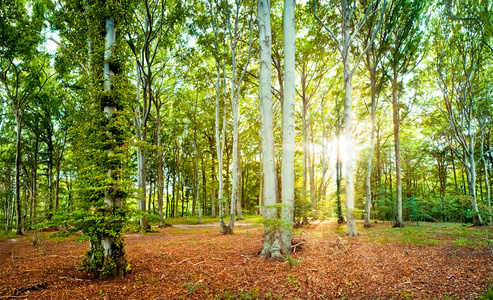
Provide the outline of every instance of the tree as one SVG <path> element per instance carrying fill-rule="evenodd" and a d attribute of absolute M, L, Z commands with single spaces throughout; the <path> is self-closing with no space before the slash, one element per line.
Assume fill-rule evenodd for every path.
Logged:
<path fill-rule="evenodd" d="M 396 176 L 396 197 L 397 211 L 395 227 L 403 227 L 402 206 L 402 193 L 400 148 L 399 133 L 401 123 L 408 113 L 411 105 L 408 105 L 405 113 L 401 114 L 400 110 L 403 105 L 401 99 L 404 93 L 404 89 L 403 85 L 405 76 L 413 71 L 421 61 L 424 50 L 423 46 L 424 42 L 424 34 L 423 27 L 425 23 L 425 14 L 427 7 L 426 2 L 421 0 L 397 0 L 390 3 L 390 11 L 385 21 L 385 34 L 389 40 L 385 60 L 382 62 L 384 71 L 391 82 L 393 118 L 394 144 Z"/>
<path fill-rule="evenodd" d="M 352 236 L 357 235 L 355 215 L 354 214 L 354 188 L 353 159 L 353 136 L 352 113 L 353 90 L 352 81 L 353 75 L 363 57 L 372 45 L 381 26 L 386 4 L 385 0 L 380 8 L 371 1 L 364 10 L 359 20 L 353 20 L 356 16 L 358 8 L 356 1 L 353 1 L 341 0 L 340 10 L 341 14 L 341 23 L 338 28 L 342 34 L 339 40 L 331 29 L 326 25 L 324 21 L 317 16 L 316 0 L 314 2 L 314 16 L 322 25 L 337 45 L 337 49 L 341 56 L 343 66 L 344 86 L 345 95 L 344 98 L 344 135 L 346 142 L 345 152 L 347 156 L 345 163 L 346 206 L 347 229 L 346 231 L 347 235 Z M 381 10 L 380 16 L 380 20 L 377 25 L 374 34 L 369 42 L 352 63 L 351 59 L 351 55 L 356 36 L 370 15 L 375 13 Z M 350 26 L 354 24 L 352 32 Z"/>
<path fill-rule="evenodd" d="M 262 149 L 263 163 L 263 179 L 264 223 L 265 228 L 264 243 L 260 255 L 264 257 L 269 257 L 277 259 L 283 257 L 283 241 L 277 216 L 277 209 L 275 205 L 277 201 L 276 167 L 274 151 L 274 142 L 272 124 L 272 120 L 271 69 L 271 49 L 272 41 L 270 17 L 270 0 L 259 0 L 257 3 L 257 20 L 259 32 L 260 69 L 259 74 L 259 87 L 261 126 Z"/>
<path fill-rule="evenodd" d="M 366 53 L 364 59 L 364 64 L 369 73 L 370 85 L 370 103 L 369 107 L 370 123 L 370 135 L 369 152 L 367 162 L 365 180 L 365 191 L 366 195 L 365 210 L 365 221 L 364 228 L 370 228 L 370 221 L 372 202 L 371 180 L 373 155 L 375 146 L 375 139 L 376 127 L 375 123 L 378 103 L 378 97 L 383 84 L 383 79 L 379 80 L 377 72 L 386 50 L 388 40 L 385 28 L 384 29 L 376 33 L 377 37 L 373 44 L 370 45 L 370 49 Z M 371 15 L 363 30 L 361 31 L 362 39 L 362 43 L 366 48 L 375 34 L 376 26 L 379 21 L 377 15 Z M 380 85 L 378 87 L 378 81 L 380 81 Z M 378 5 L 378 3 L 374 3 L 374 5 Z"/>
<path fill-rule="evenodd" d="M 246 73 L 250 59 L 253 39 L 253 35 L 252 20 L 250 20 L 249 29 L 250 37 L 247 58 L 241 75 L 237 81 L 236 77 L 237 67 L 237 46 L 239 39 L 239 34 L 238 25 L 240 14 L 240 1 L 235 1 L 236 9 L 234 15 L 234 25 L 232 28 L 230 19 L 229 4 L 226 4 L 227 14 L 227 22 L 226 22 L 229 35 L 230 48 L 232 61 L 231 72 L 231 82 L 230 93 L 233 118 L 233 159 L 232 163 L 233 169 L 232 175 L 231 206 L 230 219 L 228 233 L 233 233 L 234 225 L 234 219 L 237 201 L 237 191 L 239 182 L 238 178 L 239 164 L 240 163 L 238 146 L 239 142 L 238 138 L 239 112 L 239 103 L 241 83 Z"/>
<path fill-rule="evenodd" d="M 282 233 L 283 245 L 287 254 L 291 254 L 291 246 L 292 226 L 290 225 L 293 220 L 294 196 L 294 187 L 295 183 L 294 176 L 294 161 L 295 139 L 295 98 L 296 94 L 295 85 L 295 0 L 286 0 L 284 3 L 284 55 L 284 97 L 282 105 L 283 138 L 282 149 L 283 153 L 282 158 L 282 201 L 283 205 L 282 212 L 282 218 L 284 226 Z"/>
<path fill-rule="evenodd" d="M 130 87 L 123 71 L 125 65 L 123 59 L 126 55 L 122 41 L 122 34 L 118 26 L 122 24 L 123 12 L 116 4 L 102 3 L 95 3 L 90 6 L 88 15 L 91 26 L 93 51 L 92 67 L 93 65 L 92 82 L 85 100 L 83 114 L 85 119 L 79 119 L 76 130 L 80 130 L 82 138 L 76 141 L 78 146 L 86 151 L 79 152 L 81 168 L 78 180 L 80 197 L 83 201 L 83 208 L 87 209 L 82 226 L 84 232 L 90 239 L 90 248 L 86 254 L 83 264 L 87 270 L 95 273 L 101 278 L 126 276 L 127 266 L 122 232 L 126 219 L 126 200 L 128 192 L 129 175 L 125 170 L 126 165 L 125 161 L 128 157 L 128 133 L 124 130 L 123 125 L 128 125 L 126 115 L 129 99 L 125 97 Z"/>
<path fill-rule="evenodd" d="M 222 234 L 228 233 L 228 228 L 224 221 L 224 201 L 223 196 L 224 192 L 223 169 L 223 161 L 225 145 L 226 125 L 226 104 L 224 101 L 223 105 L 222 122 L 220 122 L 221 86 L 221 69 L 225 77 L 225 67 L 221 65 L 219 49 L 219 40 L 218 36 L 219 34 L 218 21 L 216 18 L 216 14 L 213 9 L 212 3 L 209 8 L 211 11 L 212 26 L 214 37 L 214 54 L 216 69 L 216 81 L 215 88 L 216 92 L 215 113 L 215 130 L 216 150 L 216 154 L 218 162 L 218 180 L 219 184 L 217 201 L 218 199 L 220 225 Z M 216 0 L 216 12 L 218 9 L 218 5 Z M 221 129 L 220 127 L 220 123 L 222 123 Z"/>

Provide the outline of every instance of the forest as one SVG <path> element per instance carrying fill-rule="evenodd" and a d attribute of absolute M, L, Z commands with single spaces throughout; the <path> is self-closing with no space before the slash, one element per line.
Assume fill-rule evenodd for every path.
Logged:
<path fill-rule="evenodd" d="M 63 297 L 113 299 L 134 298 L 136 291 L 152 299 L 200 299 L 447 298 L 493 297 L 492 272 L 493 245 L 487 233 L 493 221 L 491 202 L 491 171 L 493 167 L 493 2 L 486 0 L 284 0 L 138 0 L 16 0 L 0 3 L 0 257 L 3 261 L 0 289 L 0 298 L 15 298 L 26 293 L 37 293 L 36 300 Z M 118 278 L 131 285 L 126 295 L 111 278 Z M 232 269 L 230 275 L 206 266 L 210 263 Z M 450 268 L 446 284 L 434 272 Z M 153 265 L 162 264 L 168 273 L 153 274 Z M 70 279 L 78 284 L 78 295 L 70 295 Z M 388 275 L 396 280 L 385 287 L 377 287 Z M 321 278 L 341 281 L 328 287 Z M 58 271 L 62 271 L 47 283 L 43 278 Z M 284 274 L 280 282 L 273 281 L 277 272 Z M 244 285 L 230 280 L 231 276 L 241 278 Z M 22 260 L 34 258 L 38 267 Z M 369 275 L 382 273 L 378 280 Z"/>

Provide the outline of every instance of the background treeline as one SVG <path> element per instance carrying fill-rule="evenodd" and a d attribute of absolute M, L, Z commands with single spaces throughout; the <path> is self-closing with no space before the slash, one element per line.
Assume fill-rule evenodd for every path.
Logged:
<path fill-rule="evenodd" d="M 131 1 L 119 7 L 122 17 L 116 22 L 123 42 L 118 46 L 120 60 L 110 67 L 122 71 L 118 78 L 125 109 L 121 122 L 125 146 L 121 157 L 122 187 L 129 196 L 126 200 L 133 220 L 144 227 L 173 217 L 198 215 L 199 203 L 204 215 L 218 217 L 218 160 L 216 148 L 216 123 L 225 128 L 223 166 L 225 212 L 230 212 L 231 198 L 238 202 L 237 219 L 244 214 L 261 214 L 263 184 L 258 91 L 258 46 L 255 1 Z M 371 158 L 371 219 L 394 221 L 396 217 L 396 188 L 402 189 L 403 219 L 407 221 L 471 222 L 479 212 L 484 222 L 490 222 L 491 174 L 493 168 L 492 127 L 493 94 L 492 29 L 493 4 L 489 1 L 467 0 L 439 2 L 420 0 L 389 0 L 374 44 L 364 56 L 353 77 L 354 150 L 355 212 L 357 219 L 364 219 L 366 171 Z M 25 231 L 47 221 L 61 224 L 82 219 L 90 191 L 92 166 L 99 161 L 87 152 L 100 146 L 90 137 L 95 128 L 90 89 L 97 45 L 92 44 L 91 22 L 96 22 L 98 12 L 90 1 L 17 0 L 1 4 L 0 49 L 0 223 L 5 230 L 13 230 L 19 222 Z M 341 165 L 347 152 L 341 137 L 344 102 L 344 85 L 342 65 L 334 42 L 313 15 L 313 1 L 301 1 L 296 7 L 296 89 L 295 216 L 297 220 L 312 218 L 340 218 L 344 215 L 344 182 Z M 281 105 L 283 93 L 282 1 L 271 2 L 274 135 L 277 147 L 281 144 Z M 375 30 L 380 15 L 376 11 L 364 22 L 350 51 L 357 57 Z M 330 1 L 317 2 L 317 13 L 332 31 L 338 31 L 338 4 Z M 233 122 L 231 89 L 239 98 L 237 166 L 233 166 Z M 399 162 L 402 177 L 396 182 L 395 131 L 398 135 Z M 374 124 L 374 150 L 370 153 L 372 98 L 375 103 Z M 237 180 L 237 193 L 231 197 L 232 183 Z M 281 152 L 277 149 L 276 156 L 280 173 Z M 232 178 L 232 167 L 238 167 L 238 178 Z M 361 1 L 361 7 L 376 4 Z M 220 100 L 216 115 L 216 96 Z M 250 30 L 254 38 L 250 48 Z"/>

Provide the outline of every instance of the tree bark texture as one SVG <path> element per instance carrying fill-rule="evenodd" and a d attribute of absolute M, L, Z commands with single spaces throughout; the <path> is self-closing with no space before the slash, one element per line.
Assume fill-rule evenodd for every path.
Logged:
<path fill-rule="evenodd" d="M 396 172 L 395 176 L 396 196 L 396 222 L 393 227 L 403 227 L 402 200 L 402 189 L 401 172 L 400 149 L 399 137 L 400 123 L 398 93 L 398 85 L 397 74 L 398 73 L 394 72 L 392 83 L 392 97 L 393 119 L 393 130 L 394 142 L 395 164 L 395 168 Z"/>
<path fill-rule="evenodd" d="M 270 0 L 259 0 L 257 3 L 257 21 L 259 29 L 259 40 L 260 60 L 259 83 L 260 109 L 263 165 L 264 189 L 264 203 L 265 207 L 264 214 L 264 243 L 260 255 L 263 257 L 270 257 L 276 259 L 283 258 L 283 243 L 280 228 L 274 225 L 274 221 L 277 217 L 277 210 L 274 205 L 277 203 L 276 165 L 275 165 L 272 110 L 271 81 L 271 76 L 272 72 L 271 68 L 271 49 L 272 41 L 270 17 Z"/>
<path fill-rule="evenodd" d="M 295 4 L 295 0 L 285 0 L 284 5 L 284 17 L 283 21 L 284 41 L 284 97 L 282 105 L 282 132 L 283 136 L 281 181 L 282 179 L 282 218 L 283 222 L 282 235 L 283 245 L 286 250 L 286 255 L 292 254 L 291 253 L 292 226 L 294 203 L 294 185 L 295 181 L 294 172 L 295 131 L 295 120 L 296 116 L 295 103 L 296 92 L 295 87 L 296 82 L 295 75 Z"/>
<path fill-rule="evenodd" d="M 22 116 L 18 109 L 15 115 L 16 117 L 16 149 L 15 172 L 15 206 L 17 222 L 16 225 L 16 232 L 18 235 L 22 235 L 23 226 L 22 225 L 22 218 L 21 207 L 22 207 L 20 195 L 20 176 L 21 154 L 21 140 L 22 120 Z"/>

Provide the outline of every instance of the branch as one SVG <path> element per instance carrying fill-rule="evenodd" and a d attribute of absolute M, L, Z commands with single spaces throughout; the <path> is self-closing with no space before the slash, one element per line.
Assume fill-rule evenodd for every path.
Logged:
<path fill-rule="evenodd" d="M 86 66 L 84 66 L 84 65 L 79 58 L 78 55 L 73 52 L 66 46 L 60 42 L 51 37 L 47 39 L 53 42 L 69 53 L 69 54 L 73 56 L 73 57 L 78 63 L 81 67 L 85 71 L 87 75 L 90 75 L 90 73 Z"/>
<path fill-rule="evenodd" d="M 379 22 L 375 31 L 370 41 L 364 50 L 360 54 L 357 59 L 352 70 L 350 72 L 350 77 L 354 73 L 360 62 L 362 58 L 369 50 L 373 44 L 380 29 L 383 22 L 383 18 L 385 11 L 387 2 L 384 0 L 383 5 L 381 9 L 381 13 Z M 363 23 L 367 17 L 368 12 L 370 11 L 368 10 L 363 19 L 360 23 L 357 30 L 353 33 L 353 37 L 350 39 L 353 39 L 355 34 L 359 31 L 359 29 L 363 24 Z"/>
<path fill-rule="evenodd" d="M 464 21 L 471 21 L 476 22 L 479 26 L 482 39 L 482 41 L 493 53 L 493 48 L 486 40 L 484 33 L 482 21 L 480 20 L 476 17 L 459 17 L 452 12 L 451 4 L 451 0 L 447 0 L 445 3 L 446 10 L 446 14 L 449 18 L 453 20 Z"/>
<path fill-rule="evenodd" d="M 321 19 L 317 16 L 316 9 L 317 0 L 314 0 L 314 16 L 321 24 L 324 28 L 324 29 L 328 31 L 333 40 L 336 42 L 338 51 L 342 54 L 342 47 L 340 42 L 336 37 L 334 33 L 327 27 Z"/>

